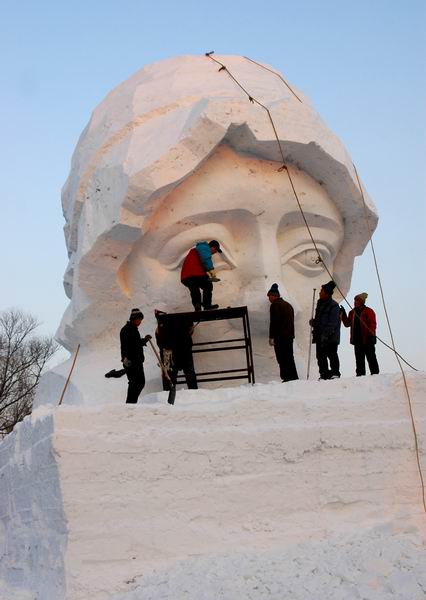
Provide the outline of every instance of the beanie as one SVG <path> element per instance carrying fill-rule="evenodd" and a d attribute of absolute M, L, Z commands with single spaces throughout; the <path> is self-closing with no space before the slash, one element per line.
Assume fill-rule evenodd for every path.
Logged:
<path fill-rule="evenodd" d="M 329 281 L 328 283 L 324 284 L 321 286 L 324 291 L 329 295 L 331 296 L 333 293 L 334 289 L 336 286 L 335 282 L 333 281 Z"/>
<path fill-rule="evenodd" d="M 267 296 L 271 295 L 280 297 L 280 294 L 277 283 L 273 283 L 271 286 L 270 290 L 267 292 Z"/>
<path fill-rule="evenodd" d="M 142 319 L 145 317 L 139 308 L 133 308 L 131 311 L 131 313 L 129 319 L 131 321 Z"/>
<path fill-rule="evenodd" d="M 222 253 L 222 250 L 218 241 L 216 240 L 211 240 L 209 243 L 210 248 L 215 247 L 216 247 L 218 253 Z"/>
<path fill-rule="evenodd" d="M 364 292 L 355 296 L 356 299 L 360 299 L 361 300 L 365 303 L 366 298 L 368 297 L 368 293 Z"/>

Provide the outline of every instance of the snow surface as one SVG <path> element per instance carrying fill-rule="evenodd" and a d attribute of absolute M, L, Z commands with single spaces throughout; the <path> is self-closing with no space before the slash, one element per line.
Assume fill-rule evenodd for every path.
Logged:
<path fill-rule="evenodd" d="M 420 483 L 415 458 L 412 430 L 401 375 L 381 375 L 324 382 L 310 381 L 262 384 L 217 390 L 179 391 L 173 408 L 166 403 L 167 393 L 147 394 L 138 405 L 109 404 L 98 407 L 40 407 L 0 444 L 0 598 L 6 600 L 46 600 L 247 599 L 311 599 L 420 600 L 426 596 L 426 517 L 422 509 Z M 426 410 L 425 405 L 426 373 L 409 373 L 408 378 L 419 439 L 422 466 L 425 473 Z"/>

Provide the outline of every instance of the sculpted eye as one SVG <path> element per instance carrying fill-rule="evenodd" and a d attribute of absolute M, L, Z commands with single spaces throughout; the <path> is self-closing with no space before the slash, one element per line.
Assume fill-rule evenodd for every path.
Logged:
<path fill-rule="evenodd" d="M 167 240 L 156 256 L 166 269 L 173 270 L 179 269 L 188 252 L 197 242 L 202 240 L 217 239 L 221 245 L 222 253 L 215 253 L 213 260 L 215 267 L 218 270 L 235 268 L 236 264 L 230 249 L 231 243 L 229 232 L 221 225 L 215 224 L 215 226 L 204 227 L 196 227 L 174 236 Z"/>
<path fill-rule="evenodd" d="M 282 257 L 281 262 L 282 265 L 289 265 L 302 275 L 312 277 L 320 275 L 325 269 L 323 263 L 318 260 L 318 253 L 312 246 L 306 245 L 305 247 L 299 246 Z M 328 266 L 331 261 L 331 254 L 328 248 L 322 245 L 317 245 L 322 259 Z"/>

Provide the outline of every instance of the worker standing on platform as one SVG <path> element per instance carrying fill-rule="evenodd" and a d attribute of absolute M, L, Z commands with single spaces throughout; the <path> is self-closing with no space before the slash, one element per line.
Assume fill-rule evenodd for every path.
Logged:
<path fill-rule="evenodd" d="M 269 342 L 274 348 L 277 361 L 279 365 L 281 380 L 285 382 L 298 379 L 298 375 L 294 359 L 293 349 L 294 333 L 294 311 L 291 304 L 282 299 L 278 288 L 278 284 L 274 283 L 268 292 L 268 298 L 270 302 L 270 319 Z"/>
<path fill-rule="evenodd" d="M 221 281 L 216 276 L 212 259 L 212 255 L 217 252 L 222 253 L 219 242 L 212 239 L 209 243 L 205 241 L 197 243 L 195 247 L 190 250 L 183 263 L 181 273 L 181 282 L 189 289 L 191 296 L 191 300 L 194 307 L 195 311 L 200 311 L 202 307 L 206 310 L 219 308 L 217 304 L 212 304 L 212 300 L 213 282 Z M 203 295 L 201 296 L 201 290 Z"/>

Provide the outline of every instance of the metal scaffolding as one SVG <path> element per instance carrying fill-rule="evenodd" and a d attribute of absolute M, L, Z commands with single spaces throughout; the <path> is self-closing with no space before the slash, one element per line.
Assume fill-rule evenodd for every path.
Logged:
<path fill-rule="evenodd" d="M 174 313 L 166 313 L 158 315 L 158 322 L 165 324 L 170 323 L 174 320 L 187 320 L 191 319 L 194 323 L 199 324 L 215 321 L 235 319 L 241 319 L 242 333 L 242 337 L 228 338 L 203 342 L 193 342 L 192 354 L 211 352 L 220 352 L 240 350 L 244 350 L 245 361 L 245 365 L 235 369 L 227 369 L 215 371 L 196 372 L 197 382 L 209 382 L 241 379 L 245 379 L 250 383 L 255 384 L 255 377 L 248 310 L 246 306 L 234 307 L 196 312 Z M 177 377 L 176 383 L 185 383 L 185 376 L 182 374 Z"/>

